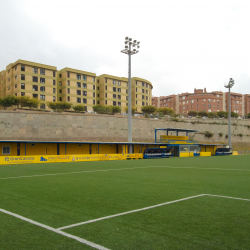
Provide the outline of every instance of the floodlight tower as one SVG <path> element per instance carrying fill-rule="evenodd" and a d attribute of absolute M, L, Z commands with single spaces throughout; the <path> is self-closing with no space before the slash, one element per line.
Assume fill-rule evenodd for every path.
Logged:
<path fill-rule="evenodd" d="M 131 55 L 133 55 L 139 52 L 140 45 L 139 47 L 140 42 L 136 40 L 133 41 L 132 38 L 126 37 L 125 38 L 125 48 L 122 50 L 120 51 L 123 53 L 128 54 L 128 80 L 128 123 L 128 152 L 131 153 L 132 153 L 132 115 L 131 96 Z"/>
<path fill-rule="evenodd" d="M 230 89 L 229 90 L 229 100 L 228 115 L 228 126 L 229 124 L 228 131 L 229 147 L 230 148 L 232 147 L 231 142 L 231 103 L 230 90 L 233 86 L 234 84 L 234 80 L 235 79 L 231 78 L 229 79 L 229 83 L 223 87 Z"/>

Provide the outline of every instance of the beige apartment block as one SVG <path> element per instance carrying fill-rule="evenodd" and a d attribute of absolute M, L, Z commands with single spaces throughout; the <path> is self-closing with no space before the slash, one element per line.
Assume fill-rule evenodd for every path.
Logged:
<path fill-rule="evenodd" d="M 19 60 L 6 66 L 6 70 L 0 71 L 0 97 L 4 97 L 9 95 L 22 96 L 28 96 L 32 98 L 37 98 L 41 100 L 41 109 L 48 109 L 48 102 L 54 102 L 59 101 L 70 102 L 74 106 L 80 104 L 84 105 L 86 111 L 93 111 L 92 106 L 98 104 L 120 106 L 123 112 L 128 104 L 128 78 L 109 75 L 105 74 L 98 76 L 94 73 L 70 68 L 66 67 L 60 70 L 53 66 L 22 60 Z M 132 106 L 136 106 L 138 112 L 141 112 L 141 106 L 151 105 L 152 99 L 152 83 L 144 79 L 135 77 L 131 79 Z"/>
<path fill-rule="evenodd" d="M 92 106 L 96 104 L 96 88 L 97 90 L 96 81 L 96 74 L 94 73 L 79 70 L 68 68 L 64 68 L 58 72 L 58 101 L 71 102 L 73 106 L 81 104 L 85 106 L 85 110 L 88 111 L 92 110 Z"/>

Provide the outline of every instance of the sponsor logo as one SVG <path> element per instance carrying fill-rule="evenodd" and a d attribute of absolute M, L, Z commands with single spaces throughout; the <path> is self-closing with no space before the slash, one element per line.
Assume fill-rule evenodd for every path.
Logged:
<path fill-rule="evenodd" d="M 42 158 L 41 156 L 40 161 L 47 161 L 47 159 L 43 157 Z"/>

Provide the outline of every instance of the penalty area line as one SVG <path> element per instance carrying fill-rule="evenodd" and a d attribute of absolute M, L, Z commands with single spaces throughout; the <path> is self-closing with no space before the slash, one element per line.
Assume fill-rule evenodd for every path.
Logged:
<path fill-rule="evenodd" d="M 48 230 L 64 236 L 70 238 L 87 245 L 99 250 L 109 250 L 109 249 L 102 246 L 86 240 L 81 238 L 64 232 L 46 225 L 32 220 L 14 213 L 11 212 L 3 209 L 0 209 L 0 212 L 10 215 L 17 218 L 35 225 L 46 229 Z"/>
<path fill-rule="evenodd" d="M 176 200 L 163 203 L 147 207 L 146 207 L 139 209 L 129 211 L 117 214 L 112 215 L 99 218 L 87 221 L 74 224 L 58 228 L 60 230 L 62 230 L 78 226 L 95 222 L 99 221 L 116 217 L 128 214 L 142 211 L 158 207 L 170 204 L 175 203 L 182 201 L 188 200 L 190 199 L 200 197 L 205 195 L 203 194 L 199 194 L 201 195 L 192 196 Z"/>

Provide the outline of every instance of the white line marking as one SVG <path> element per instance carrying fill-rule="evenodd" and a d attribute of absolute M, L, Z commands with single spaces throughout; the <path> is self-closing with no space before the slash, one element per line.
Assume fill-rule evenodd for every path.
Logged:
<path fill-rule="evenodd" d="M 239 198 L 235 197 L 223 196 L 219 195 L 205 194 L 207 196 L 212 196 L 216 197 L 223 198 L 233 199 L 246 201 L 250 201 L 250 199 Z"/>
<path fill-rule="evenodd" d="M 103 220 L 115 217 L 124 215 L 141 211 L 166 205 L 183 201 L 190 199 L 195 198 L 202 196 L 204 196 L 204 194 L 200 194 L 200 195 L 193 196 L 176 200 L 168 202 L 155 205 L 139 209 L 133 210 L 126 212 L 121 213 L 108 216 L 95 219 L 83 222 L 70 225 L 59 228 L 57 229 L 61 230 L 78 226 L 95 222 L 102 220 Z"/>
<path fill-rule="evenodd" d="M 0 212 L 13 216 L 22 220 L 26 221 L 30 223 L 46 229 L 52 231 L 56 233 L 67 237 L 75 240 L 99 250 L 109 250 L 109 249 L 94 243 L 81 238 L 64 232 L 46 225 L 40 223 L 27 218 L 14 213 L 8 211 L 3 209 L 0 209 Z"/>
<path fill-rule="evenodd" d="M 140 167 L 130 168 L 112 169 L 101 170 L 85 171 L 76 172 L 60 173 L 50 174 L 38 175 L 24 176 L 10 177 L 0 178 L 0 180 L 11 179 L 27 178 L 36 177 L 54 176 L 61 175 L 77 174 L 84 173 L 103 172 L 113 171 L 126 170 L 142 169 L 153 168 L 162 168 L 181 169 L 193 169 L 210 170 L 214 170 L 233 171 L 250 171 L 250 170 L 244 169 L 231 169 L 213 168 L 206 168 L 188 167 L 178 167 L 160 166 L 148 166 L 146 167 Z"/>
<path fill-rule="evenodd" d="M 127 170 L 139 169 L 152 168 L 159 167 L 157 166 L 149 166 L 145 167 L 141 167 L 129 168 L 113 169 L 100 170 L 86 171 L 76 172 L 60 173 L 50 174 L 38 175 L 24 176 L 12 177 L 0 178 L 0 180 L 9 179 L 27 178 L 36 177 L 50 176 L 63 175 L 75 174 L 84 173 L 102 172 L 112 171 Z M 158 166 L 161 167 L 166 167 L 164 166 Z"/>

